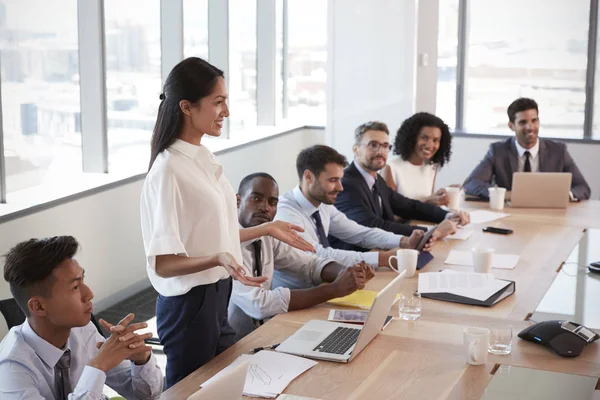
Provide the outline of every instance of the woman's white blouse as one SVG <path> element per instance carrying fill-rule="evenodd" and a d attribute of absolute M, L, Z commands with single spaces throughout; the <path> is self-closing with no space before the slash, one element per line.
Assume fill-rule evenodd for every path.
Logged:
<path fill-rule="evenodd" d="M 221 266 L 212 268 L 204 271 L 176 277 L 163 278 L 156 274 L 155 264 L 157 255 L 177 254 L 192 257 L 208 256 L 217 253 L 227 252 L 233 255 L 240 265 L 242 261 L 237 212 L 237 204 L 235 192 L 223 173 L 223 167 L 217 163 L 213 154 L 205 146 L 199 146 L 177 139 L 169 148 L 158 155 L 143 184 L 141 199 L 141 225 L 149 278 L 155 289 L 164 296 L 172 296 L 185 294 L 195 286 L 214 283 L 229 276 L 227 270 Z"/>
<path fill-rule="evenodd" d="M 406 161 L 399 157 L 397 157 L 387 162 L 391 170 L 392 176 L 397 188 L 397 192 L 408 198 L 422 201 L 433 193 L 436 174 L 436 164 L 425 163 L 421 165 L 414 165 L 408 161 Z"/>

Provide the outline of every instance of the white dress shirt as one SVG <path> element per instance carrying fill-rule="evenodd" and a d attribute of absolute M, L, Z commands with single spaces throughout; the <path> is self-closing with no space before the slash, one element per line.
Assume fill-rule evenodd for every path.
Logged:
<path fill-rule="evenodd" d="M 310 288 L 322 284 L 321 270 L 333 260 L 319 258 L 313 254 L 298 250 L 272 237 L 266 236 L 260 238 L 262 267 L 261 275 L 268 278 L 261 288 L 248 286 L 234 280 L 232 293 L 229 305 L 229 322 L 239 336 L 245 336 L 255 328 L 252 319 L 262 320 L 288 311 L 291 296 L 290 289 Z M 253 243 L 258 239 L 242 243 L 243 265 L 251 276 L 254 276 L 255 264 L 255 253 Z"/>
<path fill-rule="evenodd" d="M 70 378 L 73 391 L 69 396 L 70 400 L 83 399 L 98 400 L 103 398 L 102 390 L 105 383 L 122 396 L 131 399 L 159 399 L 163 386 L 163 377 L 153 354 L 145 365 L 139 366 L 130 361 L 124 361 L 107 373 L 86 364 L 99 353 L 95 343 L 105 341 L 91 321 L 87 326 L 72 329 L 65 349 L 59 349 L 37 335 L 26 320 L 23 324 L 12 328 L 0 345 L 0 399 L 5 400 L 19 400 L 56 399 L 55 374 L 55 366 L 66 350 L 70 348 L 71 354 Z"/>
<path fill-rule="evenodd" d="M 524 172 L 525 163 L 526 159 L 525 152 L 528 151 L 530 152 L 530 158 L 531 172 L 539 172 L 539 139 L 536 143 L 531 149 L 525 149 L 519 144 L 517 140 L 514 140 L 515 145 L 518 153 L 518 172 Z"/>
<path fill-rule="evenodd" d="M 177 139 L 169 148 L 158 155 L 143 184 L 141 200 L 141 217 L 142 233 L 147 261 L 147 271 L 151 282 L 156 290 L 163 296 L 173 296 L 185 294 L 192 288 L 199 285 L 210 284 L 229 277 L 227 270 L 220 266 L 188 275 L 165 278 L 158 276 L 155 269 L 156 255 L 177 254 L 192 257 L 210 256 L 216 253 L 227 252 L 233 255 L 238 263 L 242 263 L 237 215 L 237 204 L 235 192 L 223 173 L 223 168 L 216 161 L 213 154 L 204 146 L 199 146 Z"/>
<path fill-rule="evenodd" d="M 377 228 L 365 227 L 348 218 L 332 205 L 322 204 L 315 208 L 306 198 L 298 185 L 293 190 L 285 193 L 280 199 L 275 219 L 289 222 L 298 225 L 306 230 L 299 234 L 317 249 L 317 255 L 323 258 L 332 259 L 345 266 L 350 266 L 363 261 L 377 268 L 379 256 L 377 252 L 360 252 L 336 249 L 331 247 L 325 248 L 319 243 L 316 227 L 316 223 L 312 217 L 313 213 L 318 210 L 320 214 L 325 234 L 333 236 L 348 243 L 371 249 L 391 249 L 399 246 L 402 236 Z"/>
<path fill-rule="evenodd" d="M 368 187 L 371 192 L 373 191 L 373 187 L 376 183 L 376 179 L 370 174 L 361 167 L 360 164 L 355 161 L 353 163 L 359 172 L 363 177 Z M 379 206 L 381 209 L 382 205 L 382 200 L 380 196 L 378 194 L 378 200 Z"/>
<path fill-rule="evenodd" d="M 395 157 L 388 162 L 393 179 L 397 189 L 396 191 L 406 197 L 417 200 L 422 201 L 431 195 L 433 192 L 436 174 L 436 164 L 424 163 L 421 165 L 415 165 L 399 157 Z"/>

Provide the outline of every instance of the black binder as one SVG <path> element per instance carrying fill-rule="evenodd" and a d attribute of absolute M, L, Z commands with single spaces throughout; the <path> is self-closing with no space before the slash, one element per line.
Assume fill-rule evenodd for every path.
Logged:
<path fill-rule="evenodd" d="M 504 287 L 484 301 L 482 301 L 475 299 L 450 293 L 421 293 L 422 298 L 427 298 L 452 302 L 471 305 L 489 307 L 508 297 L 514 293 L 516 289 L 516 285 L 514 281 L 504 280 L 507 284 Z"/>

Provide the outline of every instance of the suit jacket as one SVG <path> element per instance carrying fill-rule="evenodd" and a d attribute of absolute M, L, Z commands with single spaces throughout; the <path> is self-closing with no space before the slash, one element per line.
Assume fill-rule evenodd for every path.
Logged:
<path fill-rule="evenodd" d="M 484 158 L 467 179 L 464 185 L 466 193 L 482 197 L 489 197 L 488 188 L 494 184 L 512 190 L 512 174 L 518 170 L 518 154 L 515 144 L 515 138 L 512 137 L 501 142 L 492 143 Z M 569 153 L 565 144 L 547 139 L 539 139 L 539 172 L 570 172 L 572 176 L 571 192 L 578 200 L 586 200 L 590 198 L 591 190 Z"/>
<path fill-rule="evenodd" d="M 375 210 L 374 197 L 365 180 L 355 165 L 351 163 L 346 169 L 342 179 L 343 191 L 338 194 L 335 206 L 349 218 L 364 226 L 375 227 L 394 233 L 408 236 L 416 229 L 427 230 L 423 227 L 414 226 L 394 221 L 395 214 L 406 220 L 413 219 L 428 221 L 437 223 L 444 220 L 447 212 L 439 207 L 405 197 L 389 188 L 383 178 L 377 174 L 377 182 L 383 213 L 382 217 L 377 216 Z M 357 250 L 355 246 L 349 245 L 330 237 L 332 247 Z"/>

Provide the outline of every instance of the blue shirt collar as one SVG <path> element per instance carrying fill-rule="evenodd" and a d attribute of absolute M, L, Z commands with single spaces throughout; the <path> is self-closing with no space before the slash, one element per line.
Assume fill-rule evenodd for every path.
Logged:
<path fill-rule="evenodd" d="M 295 199 L 299 205 L 300 209 L 309 217 L 316 211 L 318 211 L 318 207 L 316 207 L 305 197 L 300 188 L 298 184 L 293 190 L 293 194 Z"/>
<path fill-rule="evenodd" d="M 34 351 L 50 368 L 54 368 L 57 363 L 69 347 L 69 340 L 67 340 L 66 348 L 61 350 L 48 342 L 39 336 L 34 332 L 27 318 L 22 327 L 22 334 L 25 341 Z"/>
<path fill-rule="evenodd" d="M 375 178 L 366 171 L 360 166 L 358 162 L 354 161 L 353 162 L 353 163 L 365 180 L 370 190 L 372 190 L 373 187 L 376 181 Z"/>

